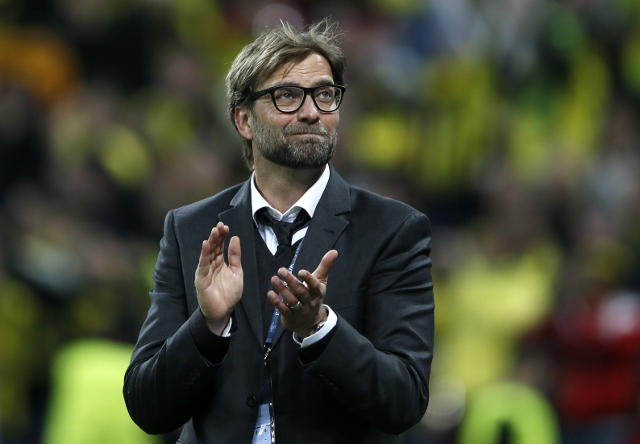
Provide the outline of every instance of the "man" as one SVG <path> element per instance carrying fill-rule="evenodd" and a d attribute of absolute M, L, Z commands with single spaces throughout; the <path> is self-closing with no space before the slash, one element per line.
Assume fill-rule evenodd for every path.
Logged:
<path fill-rule="evenodd" d="M 268 31 L 241 51 L 227 75 L 230 117 L 245 142 L 244 158 L 253 171 L 250 180 L 197 203 L 169 212 L 155 270 L 150 309 L 125 377 L 124 396 L 133 420 L 148 433 L 166 433 L 184 425 L 179 443 L 377 443 L 398 442 L 398 435 L 421 419 L 427 406 L 433 339 L 433 302 L 430 253 L 430 224 L 426 216 L 401 203 L 348 185 L 329 164 L 336 146 L 345 59 L 337 43 L 336 25 L 326 20 L 299 32 L 286 25 Z M 293 235 L 281 234 L 294 226 Z"/>

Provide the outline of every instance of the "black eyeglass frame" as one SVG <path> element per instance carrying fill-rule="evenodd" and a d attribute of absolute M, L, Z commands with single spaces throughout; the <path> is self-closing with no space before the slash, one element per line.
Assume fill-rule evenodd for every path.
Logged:
<path fill-rule="evenodd" d="M 274 107 L 280 112 L 288 114 L 297 112 L 303 105 L 306 99 L 309 94 L 319 112 L 326 113 L 332 113 L 338 110 L 343 100 L 346 87 L 341 85 L 331 84 L 327 85 L 322 85 L 314 87 L 303 87 L 296 85 L 280 85 L 269 88 L 251 93 L 249 99 L 253 101 L 262 96 L 268 94 L 270 94 Z M 276 103 L 274 91 L 281 88 L 296 88 L 303 91 L 303 97 L 298 107 L 292 110 L 285 111 L 280 109 Z M 314 94 L 316 90 L 329 87 L 334 87 L 340 90 L 341 93 L 339 101 L 334 109 L 330 111 L 322 110 L 318 105 Z"/>

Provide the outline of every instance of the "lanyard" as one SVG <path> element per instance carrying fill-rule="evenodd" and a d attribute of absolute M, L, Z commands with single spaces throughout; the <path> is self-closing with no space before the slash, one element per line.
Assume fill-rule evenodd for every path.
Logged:
<path fill-rule="evenodd" d="M 275 444 L 275 420 L 273 410 L 273 404 L 271 400 L 271 384 L 269 363 L 271 347 L 276 328 L 280 314 L 279 310 L 275 308 L 265 342 L 265 352 L 264 359 L 265 369 L 263 389 L 261 396 L 261 401 L 252 440 L 252 444 Z M 292 272 L 304 239 L 299 243 L 291 263 L 288 268 L 289 272 Z M 284 298 L 279 294 L 280 299 Z"/>
<path fill-rule="evenodd" d="M 275 308 L 265 342 L 265 345 L 267 348 L 271 346 L 277 325 L 279 318 L 280 314 L 279 309 Z M 295 253 L 291 263 L 288 268 L 288 271 L 291 273 L 294 267 L 304 239 L 304 237 L 298 245 Z M 283 300 L 283 296 L 279 294 L 280 299 Z"/>

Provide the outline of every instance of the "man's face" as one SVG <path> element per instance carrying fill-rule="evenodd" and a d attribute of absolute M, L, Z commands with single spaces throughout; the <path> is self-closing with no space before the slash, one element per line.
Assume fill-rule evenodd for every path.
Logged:
<path fill-rule="evenodd" d="M 339 121 L 339 112 L 325 113 L 319 111 L 311 97 L 307 96 L 301 108 L 293 113 L 282 113 L 276 109 L 269 94 L 256 99 L 252 111 L 254 159 L 258 165 L 261 157 L 278 165 L 296 169 L 318 168 L 327 164 L 334 154 L 337 141 L 337 129 Z M 282 85 L 292 85 L 306 87 L 334 84 L 330 65 L 325 58 L 317 54 L 312 54 L 299 63 L 283 65 L 268 79 L 256 89 L 259 90 Z"/>

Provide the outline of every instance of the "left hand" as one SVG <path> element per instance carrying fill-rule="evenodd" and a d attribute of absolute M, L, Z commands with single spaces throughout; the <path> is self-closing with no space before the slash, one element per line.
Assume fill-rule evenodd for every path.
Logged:
<path fill-rule="evenodd" d="M 323 300 L 326 294 L 326 289 L 329 272 L 338 255 L 337 250 L 331 250 L 325 254 L 317 268 L 313 273 L 301 269 L 298 274 L 299 280 L 285 268 L 279 268 L 277 276 L 272 277 L 271 282 L 276 291 L 269 291 L 267 295 L 270 301 L 281 313 L 281 321 L 284 327 L 295 332 L 301 339 L 309 336 L 316 325 L 327 317 L 326 310 L 322 309 Z M 290 308 L 297 305 L 299 301 L 302 306 L 294 310 Z M 284 300 L 281 300 L 276 292 L 283 296 Z"/>

